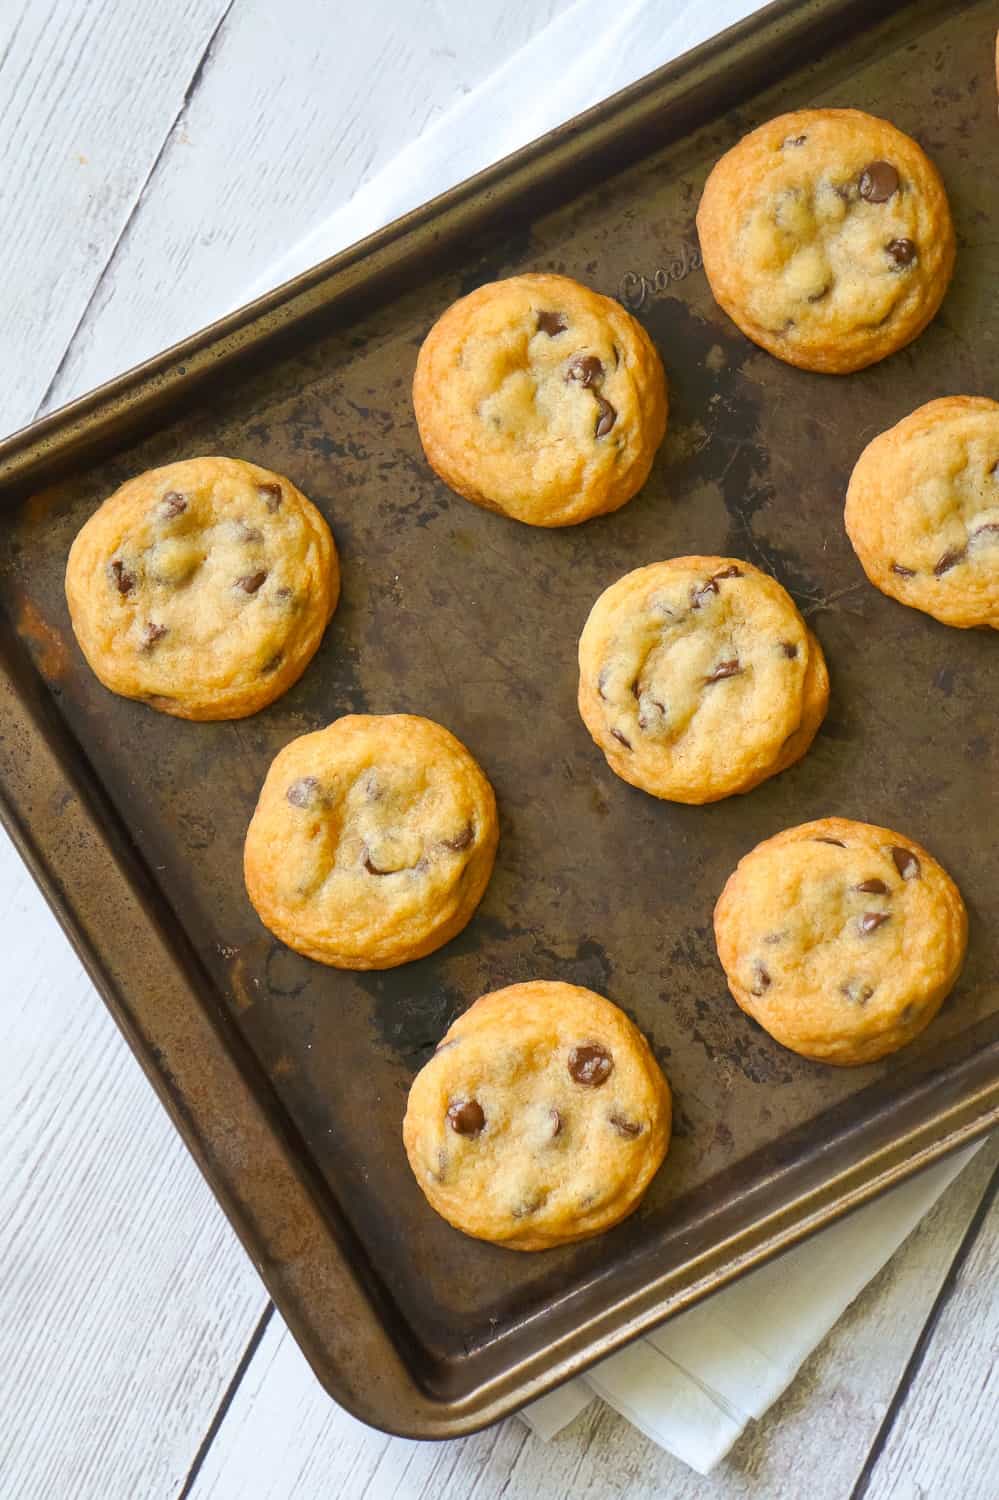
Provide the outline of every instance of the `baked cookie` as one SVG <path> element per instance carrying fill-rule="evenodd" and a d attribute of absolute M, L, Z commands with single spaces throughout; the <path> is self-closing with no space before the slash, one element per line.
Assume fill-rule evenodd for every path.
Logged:
<path fill-rule="evenodd" d="M 447 485 L 475 503 L 533 525 L 551 527 L 575 524 L 623 506 L 643 485 L 666 429 L 667 405 L 665 379 L 659 355 L 641 325 L 617 303 L 562 275 L 532 274 L 484 285 L 451 306 L 432 328 L 420 350 L 413 387 L 416 418 L 427 459 Z"/>
<path fill-rule="evenodd" d="M 193 720 L 235 719 L 252 714 L 278 698 L 299 678 L 318 647 L 339 595 L 339 575 L 336 549 L 325 519 L 289 480 L 249 462 L 221 457 L 200 457 L 148 471 L 127 482 L 100 506 L 76 536 L 67 559 L 66 591 L 74 633 L 91 668 L 106 688 L 172 715 Z"/>
<path fill-rule="evenodd" d="M 718 953 L 734 1000 L 781 1044 L 813 1060 L 847 1066 L 869 1063 L 911 1041 L 930 1023 L 959 975 L 967 943 L 967 917 L 961 897 L 951 878 L 922 846 L 891 830 L 841 818 L 827 818 L 795 827 L 762 842 L 740 861 L 715 907 L 714 924 Z"/>
<path fill-rule="evenodd" d="M 579 641 L 579 709 L 587 728 L 617 776 L 660 798 L 687 803 L 705 803 L 747 790 L 788 767 L 806 752 L 827 710 L 829 682 L 822 650 L 784 589 L 776 581 L 741 559 L 692 556 L 656 563 L 630 572 L 608 588 L 594 604 Z"/>
<path fill-rule="evenodd" d="M 929 402 L 874 439 L 863 451 L 851 475 L 844 514 L 847 532 L 868 578 L 883 593 L 957 627 L 999 626 L 999 402 L 977 397 L 947 397 Z"/>
<path fill-rule="evenodd" d="M 644 1037 L 618 1007 L 592 991 L 562 983 L 533 980 L 487 994 L 456 1020 L 412 1085 L 403 1130 L 404 1143 L 415 1178 L 435 1210 L 464 1233 L 518 1250 L 543 1250 L 601 1233 L 634 1211 L 667 1152 L 671 1125 L 670 1090 Z"/>
<path fill-rule="evenodd" d="M 784 114 L 748 134 L 715 165 L 706 184 L 696 219 L 704 266 L 715 299 L 750 339 L 791 365 L 831 373 L 848 373 L 878 361 L 913 340 L 936 314 L 952 275 L 956 239 L 941 177 L 917 143 L 884 120 L 851 109 L 816 109 Z"/>
<path fill-rule="evenodd" d="M 279 752 L 269 770 L 246 836 L 243 871 L 250 900 L 265 925 L 293 950 L 334 967 L 360 970 L 392 967 L 428 954 L 454 937 L 468 923 L 484 892 L 492 870 L 499 835 L 493 789 L 467 749 L 443 727 L 420 716 L 344 716 L 325 729 L 299 737 Z"/>

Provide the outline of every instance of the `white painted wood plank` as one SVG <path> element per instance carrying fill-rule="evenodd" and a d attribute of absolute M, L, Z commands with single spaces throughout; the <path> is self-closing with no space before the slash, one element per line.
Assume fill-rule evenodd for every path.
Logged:
<path fill-rule="evenodd" d="M 265 1305 L 263 1289 L 202 1179 L 60 931 L 0 832 L 0 932 L 4 932 L 3 1003 L 0 1007 L 0 1394 L 0 1494 L 7 1500 L 38 1500 L 53 1496 L 76 1500 L 131 1500 L 175 1494 Z"/>
<path fill-rule="evenodd" d="M 190 78 L 229 0 L 6 0 L 0 7 L 0 180 L 2 184 L 4 312 L 0 325 L 0 433 L 12 430 L 32 419 L 183 102 Z"/>
<path fill-rule="evenodd" d="M 298 238 L 341 203 L 458 96 L 497 66 L 570 0 L 416 0 L 371 0 L 347 7 L 323 0 L 239 0 L 220 29 L 197 90 L 171 133 L 140 212 L 130 223 L 47 403 L 56 406 L 232 309 L 246 289 Z"/>
<path fill-rule="evenodd" d="M 858 1500 L 993 1500 L 999 1493 L 999 1198 L 993 1197 L 983 1224 L 955 1278 L 930 1339 L 866 1485 L 858 1492 Z"/>
<path fill-rule="evenodd" d="M 703 1480 L 644 1438 L 621 1418 L 598 1402 L 548 1445 L 531 1436 L 516 1419 L 465 1440 L 425 1446 L 370 1431 L 333 1405 L 321 1390 L 279 1319 L 275 1316 L 194 1483 L 190 1500 L 316 1500 L 341 1493 L 355 1500 L 501 1500 L 603 1500 L 612 1495 L 618 1500 L 766 1500 L 803 1495 L 802 1476 L 807 1475 L 808 1500 L 845 1500 L 856 1481 L 925 1320 L 999 1157 L 999 1140 L 978 1155 L 885 1270 L 863 1293 L 764 1421 L 751 1425 L 717 1474 Z M 956 1460 L 955 1477 L 976 1464 L 974 1449 Z M 269 1434 L 266 1445 L 254 1440 L 262 1432 Z"/>

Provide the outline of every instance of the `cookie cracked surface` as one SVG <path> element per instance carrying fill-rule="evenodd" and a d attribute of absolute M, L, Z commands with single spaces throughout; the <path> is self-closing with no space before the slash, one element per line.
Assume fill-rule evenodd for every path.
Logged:
<path fill-rule="evenodd" d="M 543 1250 L 601 1233 L 634 1211 L 665 1156 L 671 1131 L 671 1093 L 645 1038 L 617 1006 L 592 991 L 564 983 L 531 980 L 480 997 L 451 1027 L 412 1084 L 402 1133 L 410 1165 L 432 1208 L 464 1233 L 518 1250 Z"/>
<path fill-rule="evenodd" d="M 469 751 L 441 725 L 415 715 L 350 715 L 284 746 L 270 767 L 245 839 L 244 872 L 249 898 L 264 924 L 292 949 L 327 965 L 349 969 L 388 968 L 423 956 L 445 944 L 467 924 L 485 891 L 493 866 L 498 838 L 496 806 L 491 786 Z"/>
<path fill-rule="evenodd" d="M 429 333 L 419 353 L 413 390 L 416 418 L 427 459 L 445 483 L 469 500 L 529 524 L 546 527 L 572 525 L 623 506 L 643 486 L 667 425 L 666 383 L 658 353 L 642 327 L 621 305 L 564 276 L 530 273 L 482 286 L 448 308 Z"/>
<path fill-rule="evenodd" d="M 339 595 L 337 551 L 325 519 L 289 480 L 255 464 L 223 457 L 202 457 L 147 471 L 127 482 L 101 505 L 74 539 L 67 564 L 66 591 L 74 633 L 91 669 L 109 690 L 178 717 L 199 720 L 239 718 L 254 713 L 279 697 L 299 678 L 318 647 Z"/>
<path fill-rule="evenodd" d="M 718 952 L 733 998 L 781 1044 L 813 1060 L 845 1066 L 869 1063 L 910 1042 L 931 1022 L 959 975 L 967 943 L 967 916 L 958 888 L 934 858 L 914 841 L 891 830 L 842 818 L 828 818 L 789 829 L 763 842 L 741 860 L 715 907 L 714 924 Z"/>
<path fill-rule="evenodd" d="M 870 581 L 884 593 L 947 624 L 963 628 L 986 626 L 999 629 L 999 403 L 980 397 L 948 397 L 929 402 L 871 441 L 858 459 L 848 487 L 844 520 L 849 538 Z"/>
<path fill-rule="evenodd" d="M 712 169 L 696 217 L 705 270 L 715 299 L 750 339 L 788 363 L 817 371 L 848 373 L 880 360 L 914 339 L 937 312 L 951 278 L 955 255 L 955 236 L 945 189 L 936 169 L 916 142 L 886 121 L 853 109 L 800 110 L 771 120 L 739 141 Z"/>
<path fill-rule="evenodd" d="M 703 804 L 750 788 L 804 756 L 822 720 L 828 702 L 828 678 L 821 648 L 781 584 L 741 559 L 691 556 L 649 565 L 625 575 L 599 596 L 582 631 L 579 646 L 579 709 L 585 724 L 617 776 L 663 799 Z"/>

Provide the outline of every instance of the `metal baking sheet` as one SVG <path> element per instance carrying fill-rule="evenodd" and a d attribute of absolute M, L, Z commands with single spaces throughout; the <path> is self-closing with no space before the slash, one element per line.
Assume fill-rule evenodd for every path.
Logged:
<path fill-rule="evenodd" d="M 0 446 L 0 795 L 5 820 L 326 1388 L 365 1421 L 409 1436 L 449 1437 L 489 1423 L 999 1119 L 999 858 L 994 826 L 999 672 L 994 635 L 948 629 L 883 597 L 865 582 L 842 529 L 848 471 L 868 438 L 932 396 L 992 393 L 999 333 L 993 4 L 809 2 L 779 4 L 322 267 Z M 241 455 L 290 475 L 330 518 L 342 556 L 345 593 L 319 654 L 300 682 L 270 710 L 238 723 L 188 725 L 105 693 L 72 642 L 61 583 L 69 541 L 99 501 L 137 470 L 199 452 Z M 432 1213 L 408 1171 L 399 1134 L 408 1085 L 452 1017 L 486 989 L 531 976 L 571 979 L 613 997 L 649 1036 L 676 1092 L 676 1133 L 670 1154 L 639 1213 L 606 1236 L 554 1253 L 520 1256 L 460 1236 Z M 837 379 L 791 370 L 747 343 L 714 305 L 700 267 L 693 217 L 708 168 L 744 131 L 777 112 L 814 103 L 885 112 L 929 149 L 950 190 L 959 236 L 957 275 L 939 317 L 911 348 L 861 374 Z M 335 973 L 288 952 L 259 926 L 239 874 L 242 838 L 269 760 L 291 738 L 348 711 L 417 711 L 450 726 L 481 761 L 497 790 L 503 825 L 496 872 L 479 913 L 462 935 L 430 959 L 382 974 Z M 423 461 L 408 395 L 417 349 L 433 320 L 457 295 L 492 277 L 544 267 L 620 296 L 659 344 L 671 384 L 671 429 L 644 492 L 619 513 L 567 531 L 535 531 L 479 510 L 448 492 Z M 748 557 L 786 584 L 826 648 L 833 684 L 829 717 L 805 760 L 751 794 L 701 809 L 656 802 L 614 778 L 575 713 L 576 636 L 597 593 L 636 564 L 691 551 Z M 927 844 L 959 881 L 972 914 L 968 967 L 939 1018 L 904 1055 L 854 1072 L 815 1066 L 781 1049 L 731 1003 L 714 953 L 710 912 L 725 878 L 748 847 L 784 826 L 830 813 L 896 826 Z"/>

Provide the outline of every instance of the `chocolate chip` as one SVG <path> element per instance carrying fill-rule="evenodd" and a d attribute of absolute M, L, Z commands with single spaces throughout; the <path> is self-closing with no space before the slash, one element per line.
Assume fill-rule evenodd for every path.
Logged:
<path fill-rule="evenodd" d="M 615 728 L 611 728 L 610 732 L 612 736 L 623 745 L 630 750 L 632 749 L 632 744 L 623 733 Z"/>
<path fill-rule="evenodd" d="M 890 163 L 883 161 L 873 161 L 863 170 L 859 178 L 858 189 L 861 197 L 872 203 L 881 203 L 886 201 L 898 190 L 899 184 L 898 172 Z"/>
<path fill-rule="evenodd" d="M 612 1114 L 609 1118 L 609 1122 L 616 1131 L 626 1138 L 635 1138 L 642 1133 L 643 1127 L 641 1123 L 631 1121 L 617 1114 Z"/>
<path fill-rule="evenodd" d="M 554 337 L 567 329 L 567 323 L 561 313 L 545 310 L 538 313 L 537 326 L 537 331 L 545 333 L 550 337 Z"/>
<path fill-rule="evenodd" d="M 742 670 L 739 660 L 735 658 L 718 664 L 711 674 L 704 679 L 706 684 L 713 683 L 740 674 Z"/>
<path fill-rule="evenodd" d="M 971 534 L 971 539 L 988 534 L 999 534 L 999 523 L 990 522 L 978 527 Z"/>
<path fill-rule="evenodd" d="M 890 919 L 890 913 L 876 912 L 866 912 L 859 918 L 858 925 L 861 934 L 868 935 L 874 932 L 879 927 Z"/>
<path fill-rule="evenodd" d="M 758 961 L 754 966 L 754 982 L 750 992 L 755 996 L 762 996 L 772 983 L 772 978 L 767 969 Z"/>
<path fill-rule="evenodd" d="M 297 779 L 286 790 L 286 800 L 295 807 L 306 808 L 315 804 L 319 790 L 319 783 L 317 778 L 309 776 Z"/>
<path fill-rule="evenodd" d="M 169 491 L 163 496 L 158 509 L 158 514 L 161 520 L 171 520 L 186 510 L 188 502 L 182 494 L 176 491 Z"/>
<path fill-rule="evenodd" d="M 884 881 L 878 878 L 869 878 L 855 886 L 854 889 L 859 892 L 878 894 L 887 894 L 888 888 Z"/>
<path fill-rule="evenodd" d="M 888 253 L 895 265 L 899 268 L 903 268 L 909 265 L 915 260 L 917 253 L 916 244 L 909 238 L 898 238 L 889 242 L 886 247 Z"/>
<path fill-rule="evenodd" d="M 743 577 L 742 570 L 733 564 L 727 568 L 719 571 L 712 575 L 713 580 L 723 580 L 731 578 Z"/>
<path fill-rule="evenodd" d="M 555 1108 L 549 1109 L 549 1120 L 551 1128 L 551 1138 L 553 1139 L 559 1136 L 562 1130 L 562 1119 L 559 1111 Z"/>
<path fill-rule="evenodd" d="M 712 577 L 699 586 L 693 586 L 691 590 L 691 609 L 698 609 L 702 607 L 713 593 L 717 595 L 720 591 L 716 582 Z"/>
<path fill-rule="evenodd" d="M 585 388 L 591 387 L 593 383 L 603 375 L 604 369 L 602 362 L 597 356 L 578 354 L 569 363 L 564 377 L 566 382 L 571 381 L 577 382 Z"/>
<path fill-rule="evenodd" d="M 636 679 L 631 686 L 631 691 L 633 696 L 636 700 L 640 700 L 642 693 L 639 681 Z"/>
<path fill-rule="evenodd" d="M 110 571 L 114 582 L 120 594 L 127 595 L 135 586 L 135 576 L 127 570 L 124 563 L 119 559 L 114 559 L 110 565 Z"/>
<path fill-rule="evenodd" d="M 897 846 L 893 846 L 890 851 L 896 867 L 903 881 L 908 881 L 919 877 L 921 873 L 921 864 L 918 858 L 911 850 Z"/>
<path fill-rule="evenodd" d="M 915 576 L 915 571 L 897 563 L 892 563 L 892 571 L 899 576 L 907 578 L 911 578 Z"/>
<path fill-rule="evenodd" d="M 269 675 L 278 669 L 284 659 L 284 653 L 279 651 L 266 662 L 260 669 L 262 675 Z"/>
<path fill-rule="evenodd" d="M 844 848 L 846 847 L 845 843 L 837 839 L 826 837 L 815 837 L 812 841 L 822 842 L 828 844 Z"/>
<path fill-rule="evenodd" d="M 967 551 L 966 547 L 952 548 L 943 554 L 936 563 L 933 569 L 935 576 L 939 577 L 964 560 Z"/>
<path fill-rule="evenodd" d="M 262 570 L 251 574 L 242 576 L 236 580 L 235 586 L 249 595 L 255 594 L 263 584 L 267 576 L 267 571 Z"/>
<path fill-rule="evenodd" d="M 803 134 L 798 136 L 786 138 L 782 144 L 783 148 L 794 147 L 800 147 L 807 141 L 807 134 Z"/>
<path fill-rule="evenodd" d="M 574 1081 L 584 1086 L 599 1087 L 607 1081 L 614 1067 L 613 1059 L 608 1051 L 600 1044 L 584 1044 L 571 1049 L 568 1060 L 568 1071 Z"/>
<path fill-rule="evenodd" d="M 375 865 L 371 859 L 369 851 L 365 848 L 363 860 L 363 866 L 368 873 L 374 876 L 386 876 L 396 871 L 380 868 Z"/>
<path fill-rule="evenodd" d="M 485 1126 L 485 1116 L 480 1104 L 475 1099 L 466 1101 L 455 1101 L 448 1107 L 447 1120 L 452 1130 L 459 1135 L 468 1136 L 477 1136 Z"/>
<path fill-rule="evenodd" d="M 258 493 L 264 501 L 267 509 L 271 513 L 277 512 L 282 502 L 283 494 L 281 485 L 273 481 L 258 484 Z"/>
<path fill-rule="evenodd" d="M 852 1002 L 859 1005 L 864 1005 L 872 996 L 874 992 L 874 987 L 868 983 L 851 979 L 841 986 L 841 992 Z"/>
<path fill-rule="evenodd" d="M 442 840 L 442 844 L 447 848 L 455 852 L 460 852 L 466 849 L 472 844 L 474 837 L 474 826 L 469 822 L 462 831 L 452 838 Z"/>
<path fill-rule="evenodd" d="M 602 438 L 610 432 L 616 422 L 617 414 L 616 410 L 611 403 L 597 393 L 595 397 L 598 408 L 598 417 L 595 428 L 595 438 Z"/>
<path fill-rule="evenodd" d="M 792 659 L 796 658 L 798 654 L 798 647 L 796 643 L 790 642 L 781 642 L 781 646 L 784 654 L 787 658 Z"/>
<path fill-rule="evenodd" d="M 167 634 L 167 626 L 150 622 L 144 626 L 142 633 L 142 650 L 150 650 L 153 645 Z"/>

